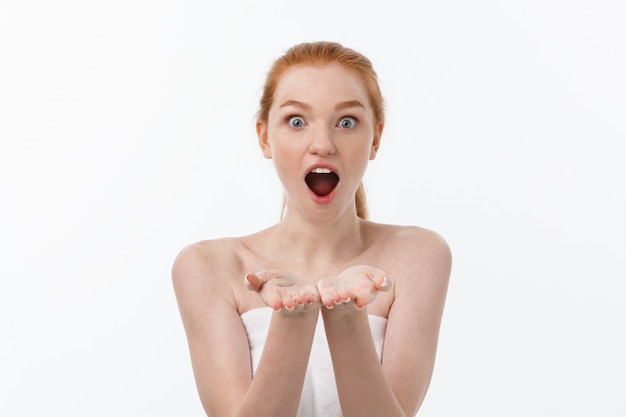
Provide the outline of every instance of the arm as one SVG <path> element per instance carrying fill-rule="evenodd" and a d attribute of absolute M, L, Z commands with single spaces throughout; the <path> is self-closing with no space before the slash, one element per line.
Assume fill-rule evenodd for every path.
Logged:
<path fill-rule="evenodd" d="M 295 315 L 279 311 L 274 311 L 269 329 L 266 343 L 255 375 L 242 402 L 238 416 L 296 416 L 299 404 L 315 328 L 319 313 L 319 306 Z"/>
<path fill-rule="evenodd" d="M 237 310 L 237 304 L 231 288 L 230 280 L 224 277 L 235 270 L 228 263 L 228 253 L 216 247 L 200 248 L 192 246 L 183 250 L 174 263 L 172 273 L 173 283 L 189 346 L 191 359 L 199 395 L 207 415 L 212 417 L 251 416 L 267 415 L 276 416 L 296 416 L 305 373 L 319 311 L 318 305 L 295 314 L 280 310 L 273 313 L 264 351 L 253 380 L 246 332 Z"/>
<path fill-rule="evenodd" d="M 434 366 L 439 330 L 451 267 L 451 256 L 447 246 L 437 235 L 429 238 L 427 248 L 422 242 L 418 256 L 408 256 L 402 263 L 403 267 L 395 271 L 395 297 L 389 313 L 383 353 L 382 364 L 378 360 L 371 335 L 366 310 L 355 308 L 343 308 L 323 309 L 322 313 L 333 364 L 342 410 L 345 417 L 392 416 L 408 417 L 416 414 L 426 394 Z M 325 298 L 321 290 L 323 304 L 328 305 Z"/>

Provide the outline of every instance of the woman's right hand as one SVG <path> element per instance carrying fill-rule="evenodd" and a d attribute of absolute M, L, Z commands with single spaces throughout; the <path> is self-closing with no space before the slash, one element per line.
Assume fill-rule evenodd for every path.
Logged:
<path fill-rule="evenodd" d="M 306 311 L 310 307 L 319 305 L 320 301 L 320 297 L 316 285 L 304 284 L 291 274 L 282 270 L 264 270 L 253 273 L 246 274 L 244 283 L 248 289 L 257 292 L 265 304 L 277 311 L 282 310 L 291 313 Z"/>

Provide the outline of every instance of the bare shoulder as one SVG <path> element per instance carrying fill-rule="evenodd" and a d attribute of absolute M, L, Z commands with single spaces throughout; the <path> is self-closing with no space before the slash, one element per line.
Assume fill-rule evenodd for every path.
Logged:
<path fill-rule="evenodd" d="M 450 275 L 452 260 L 451 250 L 446 240 L 438 233 L 432 230 L 416 226 L 403 226 L 373 223 L 371 225 L 380 247 L 376 250 L 381 254 L 381 261 L 384 265 L 384 269 L 398 278 L 399 289 L 406 285 L 418 284 L 423 285 L 426 281 L 435 282 L 446 287 Z"/>
<path fill-rule="evenodd" d="M 174 261 L 173 268 L 188 266 L 191 264 L 198 266 L 198 264 L 205 264 L 217 261 L 228 261 L 228 254 L 234 254 L 236 249 L 239 245 L 239 238 L 221 238 L 219 239 L 199 241 L 184 247 L 177 255 Z"/>
<path fill-rule="evenodd" d="M 447 244 L 443 237 L 438 233 L 432 230 L 417 226 L 408 226 L 386 225 L 391 231 L 397 239 L 408 241 L 412 241 L 416 245 L 424 246 L 443 249 L 447 248 Z"/>
<path fill-rule="evenodd" d="M 173 276 L 177 277 L 181 272 L 185 272 L 199 268 L 203 269 L 217 267 L 223 267 L 232 262 L 236 262 L 237 258 L 235 255 L 237 253 L 238 239 L 234 238 L 224 238 L 220 239 L 199 241 L 183 248 L 177 255 L 174 261 L 172 269 Z"/>
<path fill-rule="evenodd" d="M 224 297 L 234 303 L 230 282 L 233 272 L 238 270 L 241 262 L 239 254 L 241 245 L 239 238 L 223 238 L 221 239 L 199 241 L 183 248 L 176 256 L 172 266 L 172 279 L 177 295 L 205 293 Z"/>
<path fill-rule="evenodd" d="M 447 263 L 451 263 L 451 250 L 446 240 L 438 233 L 432 230 L 414 226 L 403 226 L 400 235 L 406 240 L 407 244 L 415 250 L 422 256 L 428 257 L 434 261 L 438 261 Z"/>
<path fill-rule="evenodd" d="M 435 258 L 441 261 L 451 261 L 451 250 L 446 240 L 438 233 L 432 230 L 416 226 L 404 226 L 384 224 L 372 223 L 371 226 L 375 232 L 377 239 L 381 241 L 388 250 L 389 254 L 401 257 L 406 261 L 417 257 L 422 258 Z"/>
<path fill-rule="evenodd" d="M 415 270 L 421 271 L 422 275 L 429 276 L 434 279 L 441 281 L 440 284 L 447 285 L 450 274 L 452 262 L 452 252 L 446 240 L 438 233 L 432 230 L 413 226 L 405 226 L 401 232 L 399 240 L 407 249 L 406 257 L 407 265 Z"/>

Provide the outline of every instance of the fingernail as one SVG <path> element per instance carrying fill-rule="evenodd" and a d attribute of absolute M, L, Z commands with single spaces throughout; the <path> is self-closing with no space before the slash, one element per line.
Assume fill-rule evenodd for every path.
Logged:
<path fill-rule="evenodd" d="M 390 281 L 388 277 L 386 276 L 383 277 L 383 282 L 381 284 L 381 288 L 384 288 L 388 286 Z"/>
<path fill-rule="evenodd" d="M 252 289 L 253 288 L 251 284 L 248 279 L 249 274 L 245 274 L 244 279 L 244 284 L 248 289 Z"/>

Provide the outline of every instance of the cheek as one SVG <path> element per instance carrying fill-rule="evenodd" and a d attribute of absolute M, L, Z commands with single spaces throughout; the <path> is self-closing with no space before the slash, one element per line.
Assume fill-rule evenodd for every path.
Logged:
<path fill-rule="evenodd" d="M 299 164 L 300 160 L 297 156 L 295 151 L 284 146 L 279 146 L 272 148 L 272 158 L 274 166 L 281 180 L 295 178 L 300 166 Z"/>
<path fill-rule="evenodd" d="M 372 142 L 371 138 L 364 138 L 357 144 L 355 144 L 352 150 L 352 155 L 354 155 L 355 162 L 358 161 L 368 161 L 374 153 L 373 151 Z"/>
<path fill-rule="evenodd" d="M 361 146 L 352 153 L 353 157 L 349 162 L 349 167 L 351 166 L 355 176 L 362 177 L 365 172 L 369 162 L 372 158 L 372 147 L 367 147 Z"/>

